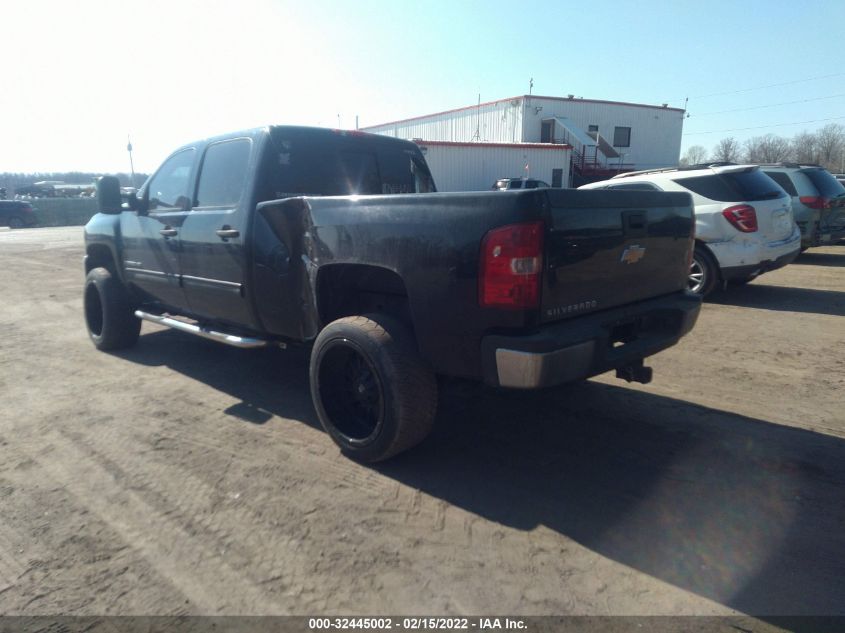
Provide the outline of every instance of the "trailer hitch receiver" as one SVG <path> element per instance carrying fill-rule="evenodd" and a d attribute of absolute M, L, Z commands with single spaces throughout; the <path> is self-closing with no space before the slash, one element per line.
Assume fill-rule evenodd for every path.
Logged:
<path fill-rule="evenodd" d="M 644 384 L 648 384 L 652 381 L 653 373 L 653 368 L 644 366 L 644 362 L 641 358 L 639 361 L 632 363 L 616 369 L 616 377 L 626 380 L 628 382 L 636 382 Z"/>

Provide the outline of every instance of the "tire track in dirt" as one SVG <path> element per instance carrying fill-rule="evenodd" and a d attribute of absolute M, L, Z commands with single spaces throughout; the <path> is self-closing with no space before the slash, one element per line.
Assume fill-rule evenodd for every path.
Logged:
<path fill-rule="evenodd" d="M 37 448 L 31 440 L 17 444 L 40 466 L 41 472 L 73 495 L 76 499 L 120 534 L 128 545 L 138 552 L 169 582 L 185 595 L 200 613 L 238 612 L 258 614 L 283 614 L 284 610 L 263 591 L 227 563 L 205 549 L 178 523 L 149 504 L 137 493 L 128 489 L 101 465 L 93 463 L 89 455 L 50 430 L 47 437 L 41 437 Z"/>
<path fill-rule="evenodd" d="M 129 488 L 160 515 L 165 516 L 197 537 L 196 541 L 206 543 L 207 556 L 221 561 L 244 576 L 256 587 L 271 585 L 283 594 L 274 596 L 275 602 L 288 609 L 294 603 L 288 593 L 297 598 L 297 602 L 316 589 L 310 577 L 313 565 L 307 539 L 310 529 L 307 524 L 295 534 L 286 534 L 263 520 L 241 498 L 240 493 L 231 493 L 193 475 L 179 464 L 170 463 L 167 454 L 155 460 L 155 451 L 138 453 L 140 446 L 134 438 L 126 436 L 115 430 L 105 429 L 84 436 L 75 432 L 61 432 L 65 438 L 118 481 Z M 299 506 L 297 500 L 279 497 L 277 501 Z"/>

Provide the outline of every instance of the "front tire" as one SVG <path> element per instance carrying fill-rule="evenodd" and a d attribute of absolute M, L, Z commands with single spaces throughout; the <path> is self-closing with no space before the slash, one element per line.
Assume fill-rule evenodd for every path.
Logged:
<path fill-rule="evenodd" d="M 24 228 L 25 224 L 22 218 L 17 216 L 13 216 L 8 220 L 8 225 L 10 229 L 19 229 Z"/>
<path fill-rule="evenodd" d="M 310 365 L 310 380 L 312 396 L 321 424 L 343 453 L 356 460 L 364 462 L 383 461 L 418 444 L 428 435 L 433 425 L 437 401 L 437 383 L 434 375 L 419 356 L 412 334 L 401 322 L 381 313 L 341 318 L 331 323 L 320 332 L 313 346 Z"/>
<path fill-rule="evenodd" d="M 719 277 L 718 266 L 708 251 L 702 246 L 696 245 L 694 250 L 693 259 L 690 268 L 688 280 L 688 287 L 690 291 L 703 297 L 712 292 L 715 287 Z"/>
<path fill-rule="evenodd" d="M 86 277 L 84 293 L 84 315 L 89 336 L 97 349 L 105 351 L 131 347 L 137 342 L 142 322 L 134 315 L 128 295 L 124 286 L 107 268 L 93 268 Z"/>

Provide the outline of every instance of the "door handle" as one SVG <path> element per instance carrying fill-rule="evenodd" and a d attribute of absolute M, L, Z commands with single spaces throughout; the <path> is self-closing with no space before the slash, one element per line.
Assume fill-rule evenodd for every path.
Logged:
<path fill-rule="evenodd" d="M 229 238 L 234 238 L 239 237 L 240 234 L 238 230 L 226 225 L 220 229 L 215 232 L 221 239 L 225 240 Z"/>
<path fill-rule="evenodd" d="M 177 235 L 177 229 L 176 229 L 169 227 L 164 227 L 166 228 L 160 230 L 159 233 L 163 236 L 167 238 L 168 237 L 173 237 Z"/>

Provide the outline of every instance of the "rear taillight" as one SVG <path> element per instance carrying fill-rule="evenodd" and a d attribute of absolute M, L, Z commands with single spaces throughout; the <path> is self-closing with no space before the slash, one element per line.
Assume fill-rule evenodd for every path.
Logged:
<path fill-rule="evenodd" d="M 748 205 L 737 205 L 728 208 L 722 211 L 723 216 L 739 231 L 747 233 L 755 232 L 758 228 L 756 212 L 752 206 Z"/>
<path fill-rule="evenodd" d="M 539 304 L 544 224 L 540 222 L 532 222 L 505 226 L 489 231 L 482 240 L 479 276 L 479 301 L 481 306 L 514 309 L 536 308 Z"/>
<path fill-rule="evenodd" d="M 830 200 L 821 196 L 801 196 L 799 199 L 801 203 L 810 208 L 819 210 L 823 209 L 830 208 Z"/>

